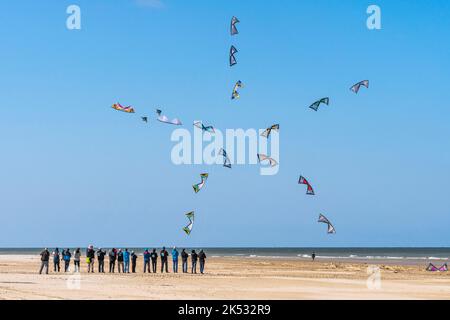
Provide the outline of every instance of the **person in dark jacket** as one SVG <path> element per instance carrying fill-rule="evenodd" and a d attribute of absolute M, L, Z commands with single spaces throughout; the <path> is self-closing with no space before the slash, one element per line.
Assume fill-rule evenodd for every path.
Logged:
<path fill-rule="evenodd" d="M 49 263 L 50 253 L 46 247 L 40 254 L 41 258 L 41 265 L 40 269 L 39 274 L 42 274 L 44 267 L 45 269 L 45 273 L 48 274 L 49 270 Z"/>
<path fill-rule="evenodd" d="M 109 273 L 114 273 L 115 269 L 115 264 L 117 256 L 117 253 L 115 248 L 114 248 L 109 251 Z"/>
<path fill-rule="evenodd" d="M 107 252 L 101 249 L 103 248 L 99 248 L 97 251 L 98 268 L 98 272 L 100 273 L 104 273 L 104 261 L 106 253 Z"/>
<path fill-rule="evenodd" d="M 316 257 L 316 255 L 314 251 L 311 256 L 312 257 L 312 261 L 314 261 Z"/>
<path fill-rule="evenodd" d="M 91 244 L 86 251 L 86 261 L 88 264 L 88 273 L 94 273 L 94 269 L 95 253 L 94 247 Z"/>
<path fill-rule="evenodd" d="M 155 248 L 154 250 L 153 248 L 151 255 L 152 269 L 153 273 L 156 273 L 157 265 L 157 261 L 158 255 Z"/>
<path fill-rule="evenodd" d="M 55 248 L 54 252 L 53 253 L 53 258 L 54 272 L 60 272 L 60 253 L 58 248 Z"/>
<path fill-rule="evenodd" d="M 187 273 L 188 271 L 188 256 L 189 258 L 188 252 L 187 254 L 184 248 L 181 253 L 182 263 L 182 271 L 183 273 Z"/>
<path fill-rule="evenodd" d="M 200 273 L 203 274 L 204 272 L 206 257 L 206 255 L 203 250 L 200 250 L 198 257 L 199 258 L 200 266 Z"/>
<path fill-rule="evenodd" d="M 147 248 L 144 252 L 143 254 L 144 266 L 144 272 L 145 274 L 148 270 L 148 273 L 150 273 L 150 257 L 151 255 Z"/>
<path fill-rule="evenodd" d="M 71 253 L 69 249 L 67 247 L 67 249 L 63 251 L 64 268 L 64 272 L 69 272 L 70 266 L 70 262 L 72 254 Z"/>
<path fill-rule="evenodd" d="M 191 255 L 191 262 L 192 264 L 191 268 L 191 272 L 196 274 L 196 269 L 198 257 L 198 254 L 194 251 L 196 250 L 192 250 Z"/>
<path fill-rule="evenodd" d="M 161 262 L 161 273 L 165 272 L 164 271 L 164 269 L 167 274 L 168 272 L 168 253 L 165 248 L 164 246 L 160 252 Z"/>
<path fill-rule="evenodd" d="M 132 273 L 136 273 L 136 265 L 138 256 L 136 255 L 134 251 L 131 251 L 131 265 Z"/>
<path fill-rule="evenodd" d="M 81 249 L 79 248 L 77 248 L 74 253 L 74 272 L 80 272 L 80 268 L 81 254 Z"/>
<path fill-rule="evenodd" d="M 119 249 L 117 257 L 118 267 L 118 272 L 121 273 L 121 269 L 123 273 L 124 271 L 124 256 L 122 250 L 123 249 Z"/>

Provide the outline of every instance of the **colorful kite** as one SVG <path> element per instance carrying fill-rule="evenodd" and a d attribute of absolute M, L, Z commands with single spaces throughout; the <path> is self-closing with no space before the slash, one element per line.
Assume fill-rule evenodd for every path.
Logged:
<path fill-rule="evenodd" d="M 334 227 L 331 223 L 324 215 L 320 214 L 319 217 L 318 221 L 319 223 L 323 223 L 327 224 L 328 227 L 327 232 L 328 234 L 332 234 L 336 233 L 336 231 Z"/>
<path fill-rule="evenodd" d="M 234 55 L 239 51 L 232 45 L 230 49 L 229 56 L 230 67 L 236 64 L 237 64 L 237 63 L 236 59 Z"/>
<path fill-rule="evenodd" d="M 276 167 L 274 166 L 278 165 L 277 161 L 272 158 L 267 156 L 263 154 L 257 154 L 258 160 L 261 164 L 262 161 L 268 160 L 271 167 Z"/>
<path fill-rule="evenodd" d="M 211 133 L 215 133 L 215 131 L 213 127 L 211 126 L 204 126 L 201 121 L 196 121 L 195 123 L 194 121 L 194 126 L 202 130 L 203 131 L 205 131 Z"/>
<path fill-rule="evenodd" d="M 221 148 L 219 151 L 219 156 L 223 156 L 223 162 L 224 160 L 223 166 L 229 168 L 231 168 L 231 162 L 228 156 L 226 151 L 225 150 Z"/>
<path fill-rule="evenodd" d="M 272 130 L 278 131 L 279 129 L 279 124 L 274 124 L 276 125 L 273 125 L 265 130 L 261 135 L 262 136 L 268 138 L 270 135 Z"/>
<path fill-rule="evenodd" d="M 239 95 L 238 89 L 243 88 L 243 84 L 240 80 L 238 81 L 237 81 L 233 89 L 232 95 L 231 98 L 232 100 L 237 99 L 241 98 L 240 97 L 240 93 Z"/>
<path fill-rule="evenodd" d="M 298 184 L 302 184 L 307 185 L 307 190 L 306 194 L 309 195 L 315 195 L 314 191 L 312 187 L 308 181 L 302 176 L 300 176 L 298 183 Z"/>
<path fill-rule="evenodd" d="M 164 123 L 175 125 L 182 125 L 181 121 L 180 120 L 176 118 L 172 120 L 168 120 L 170 119 L 166 116 L 165 115 L 161 115 L 162 111 L 158 109 L 157 108 L 156 112 L 158 116 L 157 120 Z"/>
<path fill-rule="evenodd" d="M 439 268 L 437 267 L 431 263 L 429 263 L 428 268 L 427 266 L 426 271 L 430 271 L 437 272 L 435 271 L 444 272 L 448 271 L 448 267 L 446 263 L 440 267 Z"/>
<path fill-rule="evenodd" d="M 361 86 L 366 86 L 364 87 L 369 88 L 369 80 L 365 80 L 361 81 L 352 86 L 350 89 L 352 91 L 356 94 L 357 94 Z"/>
<path fill-rule="evenodd" d="M 237 34 L 239 33 L 236 27 L 236 24 L 240 22 L 237 18 L 233 16 L 231 20 L 231 23 L 230 32 L 232 36 Z"/>
<path fill-rule="evenodd" d="M 186 216 L 189 220 L 189 224 L 187 226 L 183 228 L 183 231 L 188 235 L 190 235 L 192 231 L 193 227 L 194 219 L 194 211 L 187 213 Z"/>
<path fill-rule="evenodd" d="M 148 123 L 148 117 L 144 116 L 145 117 L 141 117 L 142 121 L 146 123 Z"/>
<path fill-rule="evenodd" d="M 320 104 L 324 103 L 323 104 L 329 105 L 329 98 L 328 97 L 324 98 L 323 98 L 315 102 L 310 106 L 308 107 L 314 110 L 315 111 L 317 111 L 320 105 Z"/>
<path fill-rule="evenodd" d="M 135 111 L 131 106 L 125 107 L 123 107 L 120 103 L 116 103 L 112 105 L 112 108 L 116 110 L 128 113 L 135 113 Z"/>
<path fill-rule="evenodd" d="M 193 190 L 194 188 L 195 193 L 197 193 L 202 189 L 205 184 L 208 177 L 208 174 L 206 173 L 202 173 L 204 174 L 200 174 L 201 179 L 201 183 L 200 183 L 193 185 Z"/>

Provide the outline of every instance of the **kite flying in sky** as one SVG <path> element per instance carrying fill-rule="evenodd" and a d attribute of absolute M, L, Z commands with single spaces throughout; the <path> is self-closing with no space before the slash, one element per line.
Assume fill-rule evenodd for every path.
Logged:
<path fill-rule="evenodd" d="M 328 225 L 327 233 L 330 234 L 336 233 L 336 231 L 334 227 L 331 223 L 324 215 L 320 214 L 319 217 L 318 222 L 320 223 L 324 223 Z"/>
<path fill-rule="evenodd" d="M 112 108 L 116 110 L 128 113 L 135 113 L 135 111 L 131 106 L 125 107 L 123 107 L 120 103 L 116 103 L 112 105 Z"/>
<path fill-rule="evenodd" d="M 231 25 L 230 32 L 232 36 L 237 34 L 239 33 L 236 27 L 236 24 L 240 22 L 237 18 L 233 16 L 231 20 Z"/>
<path fill-rule="evenodd" d="M 237 63 L 236 59 L 234 55 L 239 51 L 232 45 L 230 49 L 229 57 L 230 67 L 236 64 L 237 64 Z"/>
<path fill-rule="evenodd" d="M 272 130 L 278 131 L 279 129 L 279 124 L 274 124 L 276 125 L 273 125 L 265 130 L 261 135 L 262 136 L 268 138 L 270 135 Z"/>
<path fill-rule="evenodd" d="M 323 98 L 315 102 L 310 106 L 308 107 L 314 110 L 315 111 L 317 111 L 320 105 L 320 104 L 324 103 L 323 104 L 329 105 L 329 98 L 328 97 L 324 98 Z"/>
<path fill-rule="evenodd" d="M 238 89 L 243 88 L 243 84 L 240 80 L 238 81 L 237 81 L 233 89 L 232 95 L 231 99 L 233 100 L 235 99 L 239 99 L 240 97 L 240 95 Z"/>
<path fill-rule="evenodd" d="M 144 116 L 145 117 L 141 117 L 142 121 L 146 123 L 148 122 L 148 117 Z"/>
<path fill-rule="evenodd" d="M 189 220 L 189 224 L 187 226 L 183 228 L 183 230 L 187 235 L 191 235 L 190 234 L 193 228 L 194 218 L 194 213 L 193 211 L 188 213 L 187 212 L 186 216 Z"/>
<path fill-rule="evenodd" d="M 228 157 L 227 152 L 223 149 L 221 148 L 219 151 L 219 156 L 223 156 L 223 163 L 224 161 L 223 165 L 224 167 L 231 168 L 231 162 L 229 158 Z"/>
<path fill-rule="evenodd" d="M 194 188 L 195 193 L 197 193 L 202 189 L 205 184 L 206 181 L 208 177 L 208 174 L 206 173 L 202 173 L 204 174 L 200 174 L 201 179 L 201 183 L 200 183 L 193 185 L 193 190 Z"/>
<path fill-rule="evenodd" d="M 315 195 L 314 191 L 312 187 L 308 181 L 302 176 L 300 176 L 298 183 L 301 184 L 307 185 L 307 190 L 306 194 L 309 195 Z"/>
<path fill-rule="evenodd" d="M 157 120 L 164 123 L 175 125 L 182 125 L 181 121 L 180 120 L 176 118 L 172 120 L 168 120 L 170 119 L 166 116 L 165 115 L 161 115 L 162 111 L 158 109 L 157 108 L 156 112 L 158 116 Z"/>
<path fill-rule="evenodd" d="M 357 94 L 361 86 L 366 86 L 364 87 L 369 88 L 369 80 L 365 80 L 361 81 L 352 86 L 350 89 L 352 91 L 356 94 Z"/>
<path fill-rule="evenodd" d="M 200 121 L 196 121 L 195 123 L 194 121 L 194 126 L 202 130 L 203 131 L 205 131 L 211 133 L 215 133 L 215 131 L 213 127 L 211 126 L 204 126 L 202 122 Z"/>
<path fill-rule="evenodd" d="M 272 158 L 267 156 L 263 154 L 257 154 L 258 160 L 261 164 L 262 161 L 268 160 L 271 167 L 276 167 L 274 166 L 278 165 L 277 161 Z"/>

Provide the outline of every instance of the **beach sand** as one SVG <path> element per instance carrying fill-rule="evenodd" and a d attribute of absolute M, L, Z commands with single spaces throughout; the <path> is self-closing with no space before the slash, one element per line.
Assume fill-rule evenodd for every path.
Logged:
<path fill-rule="evenodd" d="M 40 258 L 35 256 L 15 255 L 0 255 L 0 299 L 450 299 L 450 272 L 434 273 L 424 271 L 426 265 L 411 265 L 405 266 L 379 264 L 381 280 L 381 289 L 376 284 L 367 286 L 368 272 L 368 263 L 320 261 L 313 262 L 297 259 L 225 258 L 211 258 L 207 259 L 206 274 L 142 274 L 142 257 L 139 257 L 137 274 L 86 274 L 86 264 L 82 262 L 82 274 L 64 273 L 53 273 L 51 265 L 49 275 L 39 275 Z"/>

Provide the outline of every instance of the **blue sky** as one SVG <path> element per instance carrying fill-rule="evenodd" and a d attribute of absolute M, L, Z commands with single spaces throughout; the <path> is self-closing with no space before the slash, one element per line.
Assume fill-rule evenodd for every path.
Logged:
<path fill-rule="evenodd" d="M 136 1 L 130 0 L 30 1 L 0 3 L 0 57 L 2 62 L 0 84 L 2 103 L 0 110 L 0 207 L 0 246 L 68 246 L 94 244 L 101 246 L 154 246 L 158 245 L 201 246 L 449 246 L 450 202 L 448 182 L 450 178 L 450 115 L 448 92 L 450 80 L 449 1 L 213 1 Z M 170 159 L 172 127 L 154 121 L 155 106 L 182 120 L 191 131 L 192 120 L 203 120 L 219 128 L 261 128 L 280 123 L 280 170 L 277 176 L 259 176 L 259 166 L 236 166 L 230 171 L 219 166 L 174 166 Z M 381 6 L 382 30 L 366 29 L 366 7 L 372 3 Z M 66 29 L 66 7 L 72 3 L 81 6 L 81 30 Z M 185 212 L 196 210 L 196 222 L 192 236 L 186 237 L 180 229 L 186 224 Z M 338 233 L 330 237 L 316 219 L 321 212 L 333 221 Z M 298 175 L 304 174 L 316 188 L 316 197 L 305 196 L 305 188 L 297 184 Z M 127 115 L 110 109 L 112 102 L 134 105 L 139 114 Z M 191 191 L 201 172 L 211 173 L 206 188 L 196 195 Z M 332 104 L 316 113 L 307 108 L 314 100 L 329 95 Z M 238 78 L 246 84 L 239 101 L 230 101 L 230 89 Z M 371 88 L 356 95 L 347 90 L 354 82 L 369 78 Z M 238 65 L 232 68 L 227 65 L 229 45 L 239 48 Z M 239 36 L 229 37 L 229 23 L 233 14 L 240 19 Z M 138 120 L 142 112 L 152 118 L 147 127 Z"/>

